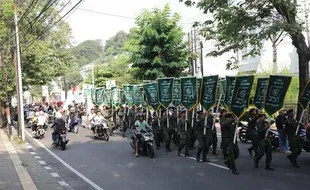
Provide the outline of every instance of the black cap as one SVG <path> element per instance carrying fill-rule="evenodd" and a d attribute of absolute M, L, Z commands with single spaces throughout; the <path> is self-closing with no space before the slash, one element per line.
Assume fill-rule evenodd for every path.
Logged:
<path fill-rule="evenodd" d="M 263 113 L 259 113 L 257 117 L 260 118 L 264 116 L 265 116 L 267 115 Z"/>
<path fill-rule="evenodd" d="M 227 112 L 227 110 L 226 109 L 222 109 L 220 113 L 221 115 L 225 112 Z"/>
<path fill-rule="evenodd" d="M 227 112 L 226 117 L 229 118 L 233 117 L 233 114 L 232 113 L 228 113 Z"/>
<path fill-rule="evenodd" d="M 294 112 L 294 110 L 292 109 L 288 109 L 290 110 L 287 110 L 286 114 L 293 114 Z"/>
<path fill-rule="evenodd" d="M 197 114 L 203 113 L 203 110 L 199 110 L 198 109 Z"/>
<path fill-rule="evenodd" d="M 187 113 L 186 112 L 186 110 L 184 109 L 182 109 L 179 114 Z"/>
<path fill-rule="evenodd" d="M 248 111 L 251 113 L 253 113 L 251 112 L 258 110 L 255 108 L 253 108 Z"/>

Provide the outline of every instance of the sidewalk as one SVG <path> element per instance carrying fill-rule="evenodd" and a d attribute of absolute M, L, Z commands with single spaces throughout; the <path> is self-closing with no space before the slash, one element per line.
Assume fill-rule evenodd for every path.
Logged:
<path fill-rule="evenodd" d="M 37 190 L 36 186 L 33 181 L 31 177 L 24 166 L 23 165 L 21 160 L 14 147 L 9 139 L 7 135 L 3 130 L 4 129 L 0 129 L 0 166 L 1 170 L 0 175 L 0 190 Z"/>

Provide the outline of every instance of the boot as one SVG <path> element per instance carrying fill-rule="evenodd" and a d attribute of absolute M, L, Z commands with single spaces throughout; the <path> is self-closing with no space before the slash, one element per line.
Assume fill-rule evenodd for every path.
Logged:
<path fill-rule="evenodd" d="M 205 155 L 203 158 L 203 162 L 209 162 L 209 161 L 206 157 Z"/>
<path fill-rule="evenodd" d="M 270 167 L 270 164 L 266 164 L 265 169 L 269 171 L 274 171 L 274 169 Z"/>
<path fill-rule="evenodd" d="M 293 167 L 297 168 L 301 167 L 296 163 L 295 164 L 294 162 Z"/>
<path fill-rule="evenodd" d="M 257 159 L 254 159 L 254 167 L 257 168 L 258 168 L 259 162 Z"/>
<path fill-rule="evenodd" d="M 225 161 L 224 163 L 230 170 L 231 168 L 231 166 L 229 162 L 227 161 Z"/>
<path fill-rule="evenodd" d="M 181 154 L 181 149 L 179 148 L 177 152 L 177 155 L 180 156 Z"/>
<path fill-rule="evenodd" d="M 233 167 L 232 165 L 232 173 L 235 175 L 239 175 L 239 173 L 234 165 Z"/>
<path fill-rule="evenodd" d="M 253 149 L 249 148 L 247 149 L 250 155 L 250 156 L 254 156 L 252 154 L 252 150 Z"/>
<path fill-rule="evenodd" d="M 293 165 L 292 155 L 288 155 L 287 158 L 289 159 L 290 163 L 292 163 Z"/>
<path fill-rule="evenodd" d="M 199 162 L 200 162 L 200 155 L 203 149 L 201 148 L 200 147 L 197 151 L 196 157 L 196 161 Z"/>

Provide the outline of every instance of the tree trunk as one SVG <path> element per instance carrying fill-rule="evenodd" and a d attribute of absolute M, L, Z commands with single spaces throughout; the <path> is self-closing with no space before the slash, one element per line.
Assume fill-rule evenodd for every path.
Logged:
<path fill-rule="evenodd" d="M 293 35 L 292 36 L 292 42 L 295 47 L 296 47 L 299 60 L 299 96 L 297 97 L 300 97 L 309 79 L 309 68 L 310 54 L 310 50 L 306 43 L 305 37 L 304 37 L 302 33 L 299 34 Z M 300 115 L 301 117 L 302 110 L 301 106 L 298 103 L 298 108 L 296 120 L 297 118 L 299 121 Z"/>
<path fill-rule="evenodd" d="M 272 40 L 273 56 L 273 60 L 272 73 L 275 74 L 278 72 L 277 61 L 277 44 L 276 46 L 277 40 L 277 36 L 275 35 L 272 36 Z"/>

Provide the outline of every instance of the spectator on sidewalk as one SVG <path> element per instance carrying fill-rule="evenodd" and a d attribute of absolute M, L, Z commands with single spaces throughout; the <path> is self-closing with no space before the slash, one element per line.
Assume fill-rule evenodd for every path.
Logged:
<path fill-rule="evenodd" d="M 283 109 L 281 110 L 280 110 L 279 114 L 276 119 L 276 125 L 279 135 L 279 144 L 281 152 L 288 152 L 289 150 L 288 144 L 287 135 L 284 130 L 285 128 L 285 123 L 286 119 L 285 117 L 286 111 L 287 110 Z"/>

